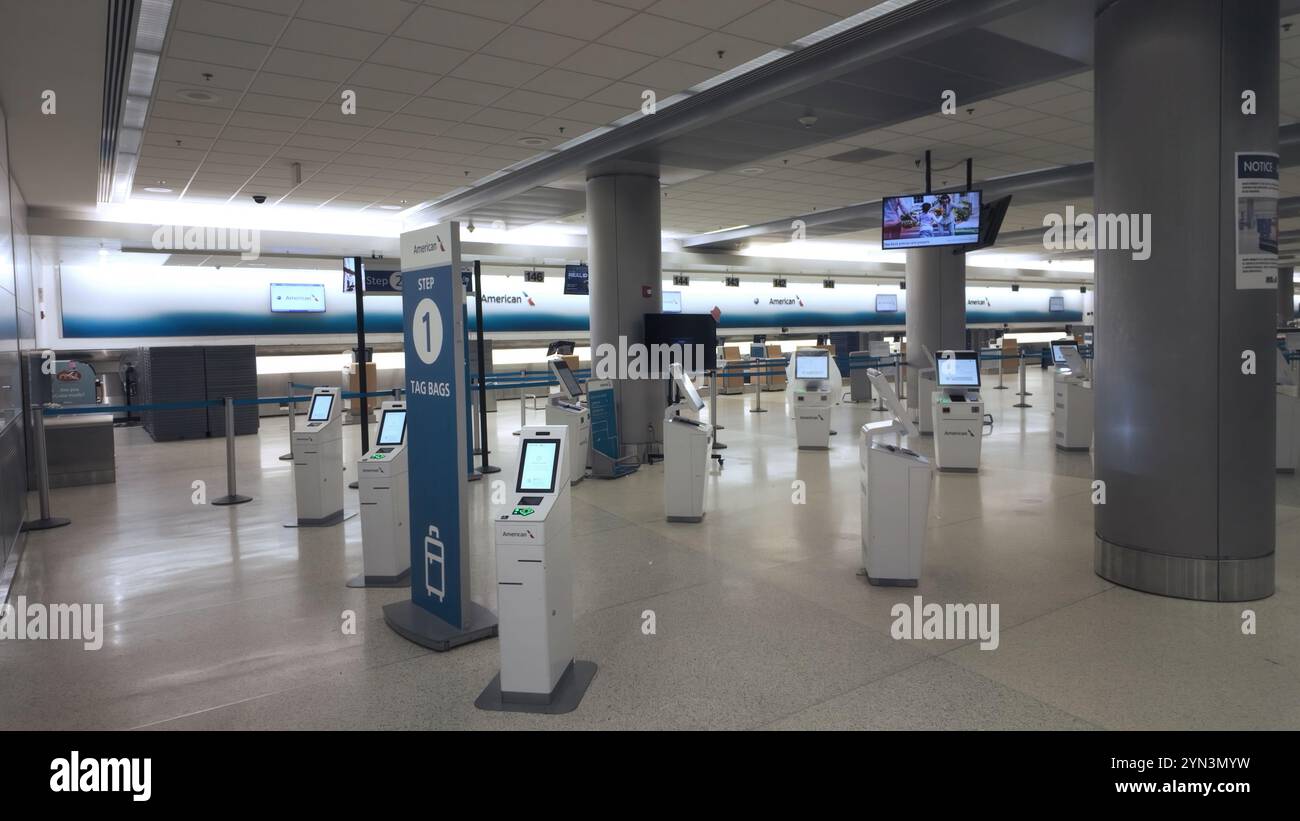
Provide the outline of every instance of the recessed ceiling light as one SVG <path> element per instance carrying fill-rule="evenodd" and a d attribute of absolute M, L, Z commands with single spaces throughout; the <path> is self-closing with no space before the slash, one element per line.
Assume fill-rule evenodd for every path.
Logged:
<path fill-rule="evenodd" d="M 173 189 L 168 187 L 153 186 L 142 189 L 147 192 L 159 194 L 172 193 Z"/>
<path fill-rule="evenodd" d="M 379 205 L 378 208 L 384 210 L 391 210 L 389 211 L 397 210 L 401 210 L 401 206 L 397 205 L 386 204 L 382 205 Z"/>
<path fill-rule="evenodd" d="M 761 167 L 754 166 L 752 167 L 748 167 L 741 169 L 741 173 L 749 175 L 755 175 L 763 173 L 765 169 Z"/>
<path fill-rule="evenodd" d="M 214 102 L 220 99 L 219 95 L 209 91 L 201 89 L 182 89 L 177 92 L 177 96 L 182 99 L 193 102 Z"/>
<path fill-rule="evenodd" d="M 533 136 L 523 137 L 518 140 L 518 143 L 525 146 L 534 147 L 539 147 L 547 145 L 549 141 L 545 138 Z"/>

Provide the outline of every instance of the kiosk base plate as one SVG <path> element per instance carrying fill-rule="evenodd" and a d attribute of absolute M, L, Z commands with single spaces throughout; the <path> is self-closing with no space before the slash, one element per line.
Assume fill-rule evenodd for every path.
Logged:
<path fill-rule="evenodd" d="M 396 576 L 369 576 L 362 574 L 353 578 L 346 583 L 347 588 L 391 588 L 408 587 L 410 572 L 409 568 Z"/>
<path fill-rule="evenodd" d="M 873 577 L 865 569 L 859 572 L 867 581 L 870 585 L 885 587 L 916 587 L 920 584 L 918 579 L 909 579 L 877 578 Z"/>
<path fill-rule="evenodd" d="M 457 628 L 417 606 L 407 599 L 385 605 L 383 609 L 385 621 L 390 628 L 407 640 L 436 651 L 442 652 L 461 645 L 496 636 L 498 632 L 498 618 L 489 610 L 476 603 L 470 603 L 470 618 L 466 628 Z"/>
<path fill-rule="evenodd" d="M 336 525 L 355 517 L 359 515 L 359 511 L 345 511 L 341 510 L 336 513 L 329 516 L 318 519 L 299 519 L 284 523 L 283 527 L 290 528 L 327 527 Z"/>
<path fill-rule="evenodd" d="M 571 712 L 578 707 L 597 671 L 596 663 L 589 661 L 574 660 L 564 672 L 549 696 L 530 694 L 510 694 L 505 699 L 500 688 L 500 672 L 494 677 L 474 703 L 477 708 L 488 711 L 518 712 L 544 714 L 562 714 Z"/>

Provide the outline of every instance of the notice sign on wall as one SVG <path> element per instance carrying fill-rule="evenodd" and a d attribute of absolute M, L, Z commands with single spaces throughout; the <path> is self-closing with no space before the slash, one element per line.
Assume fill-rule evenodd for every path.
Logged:
<path fill-rule="evenodd" d="M 1236 280 L 1238 289 L 1277 289 L 1278 245 L 1279 156 L 1274 153 L 1250 152 L 1235 154 L 1236 238 Z"/>

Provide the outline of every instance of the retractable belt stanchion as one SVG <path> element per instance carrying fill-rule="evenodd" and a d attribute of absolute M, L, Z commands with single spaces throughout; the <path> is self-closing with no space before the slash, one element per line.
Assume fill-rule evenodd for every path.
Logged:
<path fill-rule="evenodd" d="M 1018 395 L 1021 397 L 1021 401 L 1012 406 L 1016 408 L 1028 408 L 1032 406 L 1026 402 L 1024 398 L 1031 395 L 1026 389 L 1026 362 L 1023 349 L 1021 349 L 1019 360 L 1019 372 L 1020 390 Z"/>
<path fill-rule="evenodd" d="M 224 398 L 225 408 L 226 466 L 227 472 L 227 495 L 211 501 L 213 505 L 222 506 L 234 505 L 252 501 L 252 497 L 237 494 L 235 467 L 235 432 L 234 399 L 228 396 Z"/>
<path fill-rule="evenodd" d="M 749 409 L 751 413 L 761 413 L 768 412 L 761 405 L 761 398 L 762 390 L 761 381 L 759 377 L 759 371 L 755 371 L 751 378 L 755 387 L 755 406 Z M 764 359 L 762 360 L 756 360 L 761 368 L 766 368 L 768 360 Z"/>
<path fill-rule="evenodd" d="M 717 407 L 717 398 L 719 385 L 716 368 L 710 375 L 710 422 L 712 425 L 714 433 L 711 449 L 716 450 L 726 449 L 727 445 L 717 441 L 717 431 L 723 428 L 718 424 Z"/>
<path fill-rule="evenodd" d="M 1005 357 L 1000 351 L 997 358 L 998 365 L 997 366 L 999 377 L 999 383 L 993 390 L 1007 390 L 1006 386 L 1003 384 L 1004 372 L 1003 361 Z"/>
<path fill-rule="evenodd" d="M 884 404 L 884 398 L 879 391 L 874 391 L 876 395 L 876 404 L 871 409 L 872 411 L 881 412 L 886 411 L 887 409 Z M 895 384 L 897 385 L 898 380 L 897 363 L 897 359 L 895 356 Z"/>
<path fill-rule="evenodd" d="M 279 457 L 280 461 L 293 461 L 292 444 L 295 421 L 295 406 L 294 385 L 292 377 L 287 380 L 288 414 L 288 427 L 291 443 L 290 451 Z"/>
<path fill-rule="evenodd" d="M 31 410 L 33 425 L 33 437 L 36 451 L 35 455 L 37 471 L 40 509 L 40 519 L 25 521 L 20 528 L 24 531 L 33 531 L 57 528 L 70 524 L 70 519 L 51 516 L 49 493 L 49 479 L 44 421 L 44 408 L 40 405 L 31 405 Z"/>
<path fill-rule="evenodd" d="M 520 386 L 519 391 L 520 413 L 520 429 L 513 432 L 513 434 L 511 435 L 520 436 L 523 428 L 527 426 L 526 413 L 526 404 L 524 388 Z"/>

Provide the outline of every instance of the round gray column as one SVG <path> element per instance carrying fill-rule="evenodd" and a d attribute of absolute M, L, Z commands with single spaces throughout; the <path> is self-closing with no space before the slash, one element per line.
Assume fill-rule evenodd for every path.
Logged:
<path fill-rule="evenodd" d="M 1294 296 L 1295 292 L 1294 275 L 1294 266 L 1279 266 L 1278 273 L 1278 297 L 1277 310 L 1279 326 L 1289 322 L 1295 318 L 1295 307 Z"/>
<path fill-rule="evenodd" d="M 965 311 L 966 307 L 965 284 L 965 253 L 953 253 L 952 248 L 922 248 L 907 250 L 905 279 L 906 283 L 907 407 L 916 409 L 919 401 L 930 401 L 930 397 L 917 397 L 918 370 L 930 366 L 922 350 L 922 344 L 933 353 L 943 350 L 960 350 L 965 348 Z"/>
<path fill-rule="evenodd" d="M 610 173 L 590 176 L 586 184 L 586 211 L 588 228 L 590 312 L 593 378 L 598 354 L 604 346 L 620 360 L 630 344 L 644 344 L 644 315 L 661 310 L 661 230 L 659 177 L 650 174 Z M 662 417 L 667 404 L 664 379 L 614 379 L 621 452 L 644 455 L 647 445 L 661 440 Z"/>
<path fill-rule="evenodd" d="M 1270 289 L 1236 289 L 1235 152 L 1278 152 L 1279 9 L 1277 0 L 1112 0 L 1098 4 L 1095 45 L 1095 209 L 1102 214 L 1150 215 L 1149 260 L 1134 260 L 1130 250 L 1096 251 L 1095 477 L 1104 483 L 1105 503 L 1095 505 L 1095 572 L 1114 583 L 1157 594 L 1203 600 L 1234 601 L 1264 598 L 1274 591 L 1275 495 L 1274 459 L 1275 403 L 1271 363 L 1277 295 Z M 1258 114 L 1241 113 L 1242 91 L 1257 93 Z M 1258 374 L 1242 374 L 1243 351 L 1257 352 Z"/>

